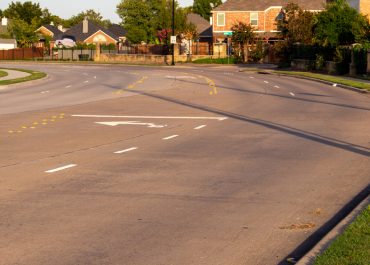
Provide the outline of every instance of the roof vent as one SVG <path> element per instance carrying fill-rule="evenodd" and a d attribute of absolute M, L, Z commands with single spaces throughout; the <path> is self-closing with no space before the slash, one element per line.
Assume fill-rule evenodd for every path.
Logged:
<path fill-rule="evenodd" d="M 89 32 L 88 25 L 88 20 L 86 16 L 83 21 L 83 27 L 82 31 L 85 35 L 86 34 Z"/>

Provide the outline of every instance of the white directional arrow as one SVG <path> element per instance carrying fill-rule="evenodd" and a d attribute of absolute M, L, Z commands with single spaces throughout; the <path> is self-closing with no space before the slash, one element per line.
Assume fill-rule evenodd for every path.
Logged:
<path fill-rule="evenodd" d="M 149 128 L 162 128 L 168 126 L 166 125 L 159 125 L 152 123 L 144 123 L 136 121 L 116 121 L 114 122 L 95 122 L 95 123 L 108 126 L 112 126 L 112 127 L 120 125 L 133 125 L 146 126 Z"/>

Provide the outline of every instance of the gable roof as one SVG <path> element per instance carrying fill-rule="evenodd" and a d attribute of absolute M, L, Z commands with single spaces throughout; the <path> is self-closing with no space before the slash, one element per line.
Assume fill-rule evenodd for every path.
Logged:
<path fill-rule="evenodd" d="M 49 25 L 43 25 L 42 27 L 46 28 L 48 30 L 54 34 L 52 35 L 57 35 L 63 32 L 61 31 L 56 27 L 52 25 L 48 24 Z"/>
<path fill-rule="evenodd" d="M 327 1 L 325 0 L 257 0 L 251 1 L 253 0 L 229 0 L 212 10 L 215 11 L 263 11 L 273 6 L 286 6 L 289 2 L 293 2 L 298 4 L 302 9 L 307 10 L 323 10 L 325 5 Z"/>
<path fill-rule="evenodd" d="M 95 33 L 99 31 L 101 31 L 105 33 L 105 34 L 118 41 L 118 37 L 110 31 L 101 26 L 94 23 L 90 21 L 88 21 L 88 31 L 87 33 L 83 33 L 83 22 L 81 22 L 60 35 L 59 36 L 60 39 L 67 37 L 72 37 L 77 42 L 83 42 Z"/>
<path fill-rule="evenodd" d="M 209 21 L 208 21 L 202 17 L 198 14 L 193 13 L 189 13 L 186 18 L 187 22 L 190 23 L 194 24 L 196 26 L 199 36 L 204 37 L 212 36 L 212 27 Z"/>
<path fill-rule="evenodd" d="M 127 32 L 128 31 L 121 26 L 117 24 L 113 24 L 107 29 L 111 32 L 116 36 L 118 37 L 122 37 L 126 36 Z"/>

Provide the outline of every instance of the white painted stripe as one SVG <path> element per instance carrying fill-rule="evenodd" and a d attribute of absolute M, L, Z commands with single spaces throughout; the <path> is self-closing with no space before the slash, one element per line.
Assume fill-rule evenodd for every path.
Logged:
<path fill-rule="evenodd" d="M 199 130 L 207 126 L 208 125 L 202 125 L 194 128 L 195 130 Z"/>
<path fill-rule="evenodd" d="M 84 82 L 84 83 L 88 83 L 90 81 L 87 80 L 85 81 Z"/>
<path fill-rule="evenodd" d="M 280 87 L 276 85 L 277 86 L 273 86 L 276 88 L 280 88 Z"/>
<path fill-rule="evenodd" d="M 162 139 L 165 140 L 169 140 L 177 137 L 180 135 L 174 135 L 170 136 Z"/>
<path fill-rule="evenodd" d="M 292 96 L 294 96 L 296 95 L 292 92 L 290 92 L 291 97 Z"/>
<path fill-rule="evenodd" d="M 268 81 L 264 81 L 264 83 L 268 84 L 269 82 Z"/>
<path fill-rule="evenodd" d="M 128 149 L 127 149 L 115 152 L 113 153 L 117 154 L 120 154 L 132 151 L 138 149 L 137 147 L 133 147 Z"/>
<path fill-rule="evenodd" d="M 69 85 L 64 88 L 69 88 L 73 86 L 71 85 Z"/>
<path fill-rule="evenodd" d="M 73 117 L 93 118 L 126 118 L 131 119 L 129 118 L 138 119 L 184 119 L 203 120 L 216 120 L 223 121 L 229 119 L 226 117 L 201 117 L 173 116 L 124 116 L 106 115 L 70 115 Z"/>
<path fill-rule="evenodd" d="M 251 76 L 248 78 L 253 79 L 256 77 Z"/>
<path fill-rule="evenodd" d="M 335 83 L 334 82 L 333 87 L 337 87 L 337 84 Z"/>
<path fill-rule="evenodd" d="M 52 169 L 44 172 L 47 173 L 53 173 L 67 169 L 78 166 L 75 164 L 71 164 L 69 165 L 68 165 L 61 167 L 53 169 Z"/>
<path fill-rule="evenodd" d="M 94 79 L 98 78 L 96 77 L 98 76 L 94 76 Z"/>
<path fill-rule="evenodd" d="M 41 94 L 49 93 L 51 91 L 42 91 Z"/>

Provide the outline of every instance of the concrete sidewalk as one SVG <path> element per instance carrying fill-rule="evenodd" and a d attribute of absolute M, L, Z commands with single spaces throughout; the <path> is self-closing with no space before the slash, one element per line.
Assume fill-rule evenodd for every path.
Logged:
<path fill-rule="evenodd" d="M 13 70 L 4 69 L 0 69 L 0 70 L 5 72 L 9 74 L 8 75 L 4 77 L 0 77 L 0 81 L 10 80 L 15 79 L 22 78 L 32 75 L 30 74 L 25 72 Z"/>

